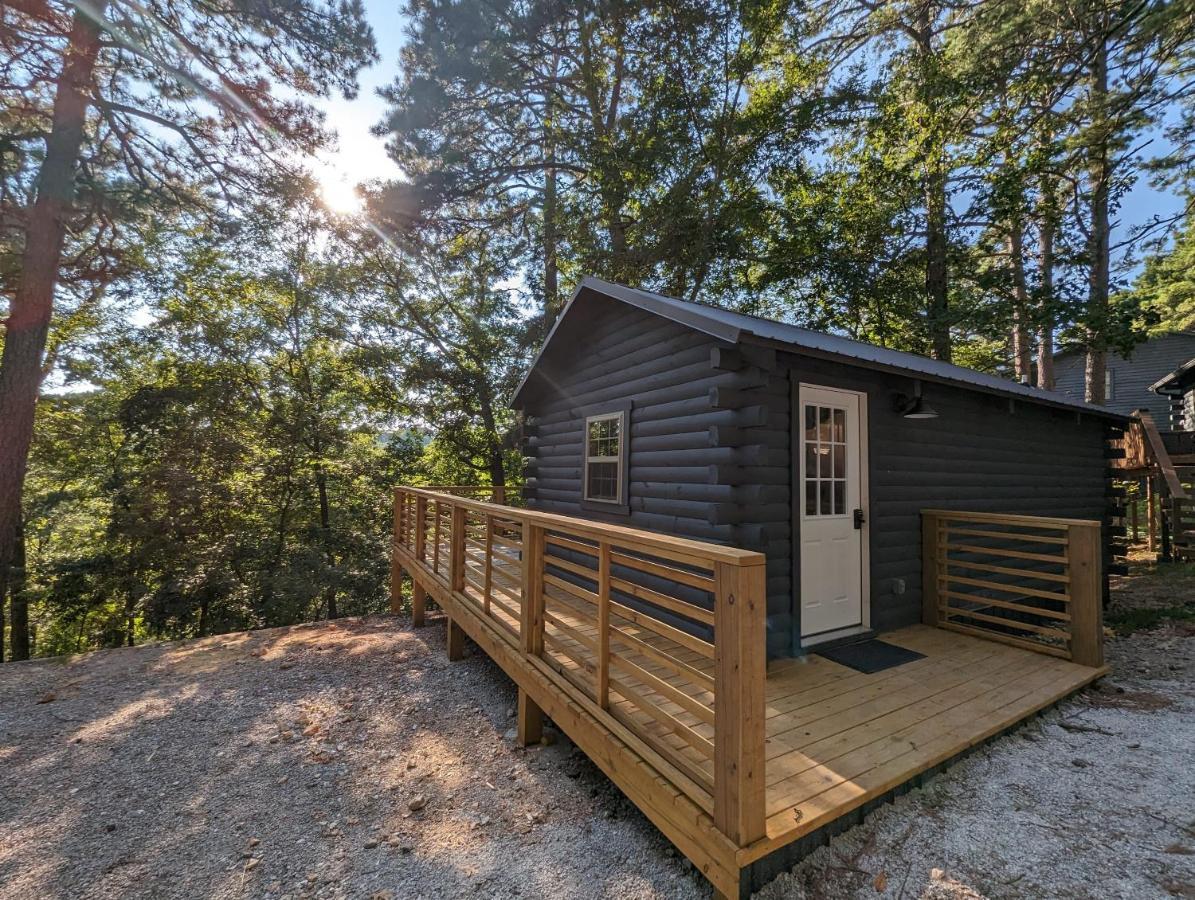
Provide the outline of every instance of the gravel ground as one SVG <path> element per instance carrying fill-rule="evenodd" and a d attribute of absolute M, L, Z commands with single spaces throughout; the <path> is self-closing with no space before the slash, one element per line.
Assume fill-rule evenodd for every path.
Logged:
<path fill-rule="evenodd" d="M 442 626 L 412 631 L 403 620 L 378 617 L 0 666 L 0 897 L 524 897 L 708 898 L 708 885 L 565 738 L 528 751 L 513 747 L 513 688 L 481 653 L 454 665 L 445 660 Z M 1169 624 L 1110 644 L 1114 676 L 878 812 L 766 888 L 765 898 L 1195 897 L 1195 628 Z"/>

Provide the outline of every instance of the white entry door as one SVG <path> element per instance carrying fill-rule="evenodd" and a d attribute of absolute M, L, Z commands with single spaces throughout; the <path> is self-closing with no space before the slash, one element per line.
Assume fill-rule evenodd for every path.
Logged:
<path fill-rule="evenodd" d="M 798 418 L 799 445 L 796 449 L 799 470 L 798 493 L 800 540 L 800 618 L 802 638 L 864 624 L 863 607 L 863 533 L 865 512 L 863 482 L 865 444 L 861 430 L 862 395 L 852 392 L 804 384 L 799 386 Z"/>

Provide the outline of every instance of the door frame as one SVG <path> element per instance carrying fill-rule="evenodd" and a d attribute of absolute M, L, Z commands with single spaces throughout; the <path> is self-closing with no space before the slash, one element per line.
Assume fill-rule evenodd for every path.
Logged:
<path fill-rule="evenodd" d="M 790 384 L 790 480 L 792 545 L 791 590 L 792 627 L 791 642 L 793 655 L 799 655 L 806 649 L 815 645 L 870 631 L 872 616 L 870 541 L 872 518 L 870 499 L 869 397 L 865 391 L 802 380 L 794 371 Z M 864 521 L 860 536 L 861 596 L 861 624 L 802 638 L 801 633 L 801 511 L 800 458 L 797 451 L 801 449 L 803 413 L 800 390 L 805 387 L 851 395 L 859 399 L 859 506 L 864 512 Z"/>

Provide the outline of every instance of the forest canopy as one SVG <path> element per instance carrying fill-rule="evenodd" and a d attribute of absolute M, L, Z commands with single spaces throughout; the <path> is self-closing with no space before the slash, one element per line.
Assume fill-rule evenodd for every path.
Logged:
<path fill-rule="evenodd" d="M 1195 6 L 1190 0 L 693 2 L 408 0 L 400 58 L 379 60 L 364 7 L 356 0 L 288 0 L 284 3 L 18 0 L 0 7 L 0 298 L 6 308 L 0 362 L 0 602 L 4 658 L 20 658 L 369 612 L 383 608 L 390 489 L 398 482 L 516 484 L 522 475 L 509 394 L 576 283 L 586 274 L 856 337 L 1052 388 L 1054 352 L 1078 347 L 1087 355 L 1087 400 L 1102 403 L 1106 356 L 1195 321 Z M 333 146 L 316 104 L 353 95 L 363 67 L 387 69 L 386 116 L 374 125 L 403 176 L 361 185 L 362 211 L 341 215 L 322 204 L 312 156 Z M 1143 184 L 1174 198 L 1176 211 L 1125 218 L 1125 201 Z"/>

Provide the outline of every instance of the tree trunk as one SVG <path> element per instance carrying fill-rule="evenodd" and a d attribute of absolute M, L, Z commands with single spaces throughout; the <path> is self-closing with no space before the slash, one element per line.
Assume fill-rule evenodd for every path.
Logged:
<path fill-rule="evenodd" d="M 946 224 L 946 205 L 945 178 L 939 162 L 934 161 L 926 182 L 927 233 L 926 238 L 926 277 L 925 281 L 930 342 L 933 357 L 948 362 L 952 360 L 952 343 L 949 317 Z"/>
<path fill-rule="evenodd" d="M 28 596 L 26 590 L 26 537 L 23 516 L 18 515 L 15 546 L 9 572 L 11 659 L 16 660 L 25 660 L 31 657 L 31 645 L 28 612 Z"/>
<path fill-rule="evenodd" d="M 86 14 L 76 11 L 55 93 L 52 123 L 38 177 L 36 198 L 29 212 L 17 287 L 11 302 L 0 365 L 0 509 L 0 569 L 9 565 L 14 558 L 23 488 L 33 430 L 36 402 L 42 375 L 41 370 L 67 227 L 67 218 L 75 195 L 75 182 L 100 37 L 99 28 L 89 16 L 103 17 L 107 0 L 95 0 Z"/>
<path fill-rule="evenodd" d="M 549 94 L 548 116 L 544 126 L 544 154 L 546 162 L 543 207 L 543 246 L 544 308 L 544 334 L 551 326 L 559 312 L 558 259 L 558 210 L 556 160 L 555 123 L 554 94 Z M 553 54 L 551 83 L 555 84 L 559 71 L 559 56 Z"/>
<path fill-rule="evenodd" d="M 1055 317 L 1054 274 L 1055 257 L 1054 244 L 1056 227 L 1052 201 L 1040 221 L 1039 232 L 1040 295 L 1038 317 L 1037 348 L 1038 369 L 1037 374 L 1037 387 L 1046 390 L 1054 390 L 1055 385 L 1054 362 L 1054 327 Z"/>
<path fill-rule="evenodd" d="M 491 486 L 506 486 L 504 467 L 504 455 L 501 441 L 497 432 L 497 424 L 493 401 L 488 388 L 483 379 L 479 379 L 478 397 L 479 401 L 479 409 L 487 437 L 487 462 Z"/>
<path fill-rule="evenodd" d="M 926 314 L 931 353 L 934 358 L 948 362 L 952 360 L 952 343 L 948 299 L 947 238 L 947 181 L 945 147 L 940 144 L 933 121 L 937 99 L 932 88 L 935 50 L 931 2 L 917 5 L 914 23 L 915 45 L 922 69 L 920 86 L 921 114 L 926 119 L 921 124 L 923 132 L 930 136 L 924 149 L 925 164 L 923 190 L 926 212 L 925 271 Z"/>
<path fill-rule="evenodd" d="M 1107 65 L 1108 61 L 1107 41 L 1101 28 L 1093 63 L 1091 87 L 1093 118 L 1092 128 L 1097 144 L 1093 151 L 1089 176 L 1091 180 L 1091 219 L 1088 243 L 1089 269 L 1086 327 L 1087 354 L 1085 376 L 1085 398 L 1087 402 L 1101 405 L 1106 402 L 1106 337 L 1109 285 L 1109 187 L 1111 178 L 1107 130 L 1105 126 L 1108 83 Z"/>
<path fill-rule="evenodd" d="M 1019 383 L 1030 384 L 1032 379 L 1032 348 L 1028 289 L 1026 283 L 1023 248 L 1024 237 L 1020 220 L 1015 220 L 1010 223 L 1008 238 L 1008 248 L 1013 284 L 1013 296 L 1012 351 L 1015 377 Z"/>
<path fill-rule="evenodd" d="M 326 473 L 321 460 L 316 466 L 316 481 L 319 505 L 320 525 L 328 560 L 330 567 L 335 567 L 335 556 L 331 546 L 330 507 L 328 497 Z M 328 619 L 339 618 L 335 585 L 329 584 L 325 590 L 324 601 Z M 317 458 L 323 452 L 318 440 L 315 447 Z"/>

